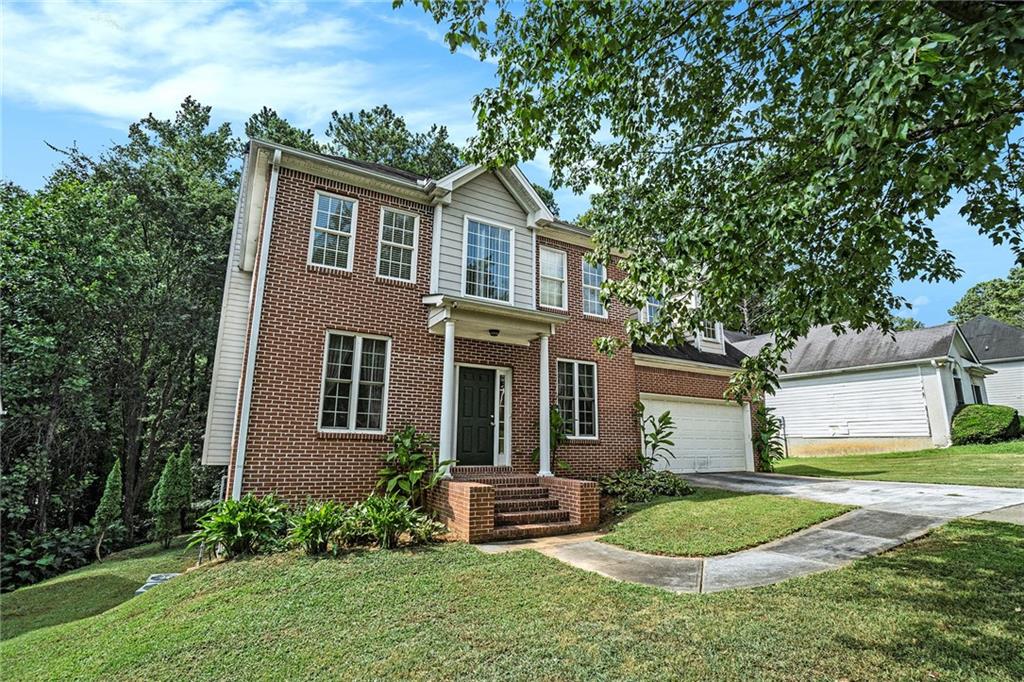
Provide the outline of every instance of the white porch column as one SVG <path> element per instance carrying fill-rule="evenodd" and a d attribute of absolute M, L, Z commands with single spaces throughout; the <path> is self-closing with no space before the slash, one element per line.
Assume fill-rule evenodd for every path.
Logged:
<path fill-rule="evenodd" d="M 455 446 L 453 436 L 453 421 L 456 388 L 455 383 L 454 349 L 455 341 L 455 321 L 449 318 L 445 322 L 443 363 L 439 449 L 439 459 L 441 463 L 450 461 L 455 459 Z"/>
<path fill-rule="evenodd" d="M 550 438 L 550 414 L 549 363 L 548 334 L 540 335 L 539 411 L 539 467 L 538 476 L 552 476 L 551 465 Z"/>

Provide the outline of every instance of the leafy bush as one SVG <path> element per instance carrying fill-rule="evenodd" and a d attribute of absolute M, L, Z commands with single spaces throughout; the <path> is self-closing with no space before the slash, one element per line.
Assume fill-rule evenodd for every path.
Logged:
<path fill-rule="evenodd" d="M 952 443 L 958 445 L 972 443 L 988 443 L 1008 440 L 1018 437 L 1021 432 L 1020 416 L 1014 408 L 1008 406 L 980 404 L 969 404 L 961 408 L 952 419 Z"/>
<path fill-rule="evenodd" d="M 240 500 L 224 500 L 197 521 L 198 529 L 191 537 L 189 547 L 203 543 L 230 559 L 243 555 L 272 551 L 280 546 L 288 523 L 288 507 L 271 494 L 260 499 L 249 493 Z"/>
<path fill-rule="evenodd" d="M 422 507 L 425 501 L 426 492 L 437 484 L 446 473 L 451 463 L 447 462 L 439 464 L 431 440 L 411 426 L 407 426 L 392 436 L 392 451 L 384 455 L 385 467 L 378 472 L 378 487 L 386 495 L 400 495 L 409 500 L 413 507 Z"/>
<path fill-rule="evenodd" d="M 335 554 L 348 547 L 374 544 L 384 549 L 389 549 L 397 546 L 401 537 L 407 535 L 409 544 L 419 544 L 431 541 L 446 531 L 446 527 L 426 514 L 411 507 L 409 501 L 397 495 L 379 496 L 375 495 L 347 510 L 341 524 L 332 537 Z"/>
<path fill-rule="evenodd" d="M 690 494 L 694 491 L 685 480 L 667 471 L 643 471 L 632 469 L 623 469 L 603 477 L 598 481 L 602 494 L 613 496 L 626 503 L 642 503 L 658 496 L 682 496 Z"/>
<path fill-rule="evenodd" d="M 343 524 L 346 516 L 346 510 L 344 505 L 331 501 L 309 503 L 306 508 L 291 518 L 288 539 L 293 545 L 301 546 L 308 555 L 314 556 L 326 553 L 329 541 Z"/>
<path fill-rule="evenodd" d="M 660 416 L 646 415 L 644 406 L 642 402 L 636 402 L 635 409 L 642 435 L 643 447 L 637 457 L 641 470 L 645 472 L 651 472 L 658 461 L 667 461 L 672 452 L 670 447 L 674 445 L 671 437 L 675 430 L 675 426 L 669 411 L 665 411 Z"/>
<path fill-rule="evenodd" d="M 84 565 L 90 561 L 90 553 L 94 548 L 94 531 L 86 526 L 79 526 L 69 530 L 59 529 L 41 533 L 34 533 L 29 537 L 23 537 L 15 533 L 6 533 L 4 539 L 4 549 L 0 563 L 0 581 L 3 591 L 8 591 L 38 582 Z M 111 523 L 105 534 L 108 546 L 123 537 L 123 527 Z"/>
<path fill-rule="evenodd" d="M 775 413 L 762 402 L 755 411 L 755 420 L 757 424 L 757 430 L 753 437 L 753 446 L 759 457 L 763 471 L 772 472 L 776 463 L 785 457 L 785 445 L 782 435 L 782 420 Z"/>

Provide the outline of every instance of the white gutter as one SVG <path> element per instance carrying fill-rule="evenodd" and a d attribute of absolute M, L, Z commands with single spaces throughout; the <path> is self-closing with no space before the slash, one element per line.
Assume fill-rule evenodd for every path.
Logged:
<path fill-rule="evenodd" d="M 265 286 L 274 209 L 276 201 L 280 164 L 282 153 L 280 149 L 275 149 L 271 164 L 271 176 L 264 216 L 263 235 L 260 248 L 259 261 L 255 282 L 255 299 L 249 337 L 242 396 L 241 417 L 232 488 L 232 499 L 240 500 L 247 441 L 254 375 Z"/>
<path fill-rule="evenodd" d="M 796 378 L 823 375 L 837 374 L 854 371 L 865 371 L 880 368 L 925 364 L 929 363 L 934 364 L 939 361 L 947 361 L 949 356 L 941 356 L 934 358 L 924 358 L 866 365 L 854 366 L 840 368 L 794 373 L 784 373 L 779 376 L 780 379 Z"/>

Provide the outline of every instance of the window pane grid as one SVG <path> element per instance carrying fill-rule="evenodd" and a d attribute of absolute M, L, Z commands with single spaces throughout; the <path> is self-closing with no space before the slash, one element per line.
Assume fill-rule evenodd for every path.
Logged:
<path fill-rule="evenodd" d="M 348 430 L 380 430 L 383 426 L 384 396 L 387 368 L 388 341 L 343 334 L 332 334 L 328 337 L 321 418 L 321 428 Z M 354 398 L 355 409 L 351 410 Z"/>
<path fill-rule="evenodd" d="M 386 209 L 384 209 L 381 236 L 381 242 L 378 275 L 411 282 L 415 239 L 415 217 Z"/>
<path fill-rule="evenodd" d="M 557 408 L 563 419 L 563 431 L 566 435 L 576 437 L 596 437 L 597 433 L 596 369 L 593 364 L 569 361 L 558 361 L 556 369 L 556 386 Z"/>
<path fill-rule="evenodd" d="M 354 202 L 340 198 L 317 193 L 317 199 L 313 231 L 313 241 L 311 259 L 314 264 L 345 269 L 349 266 L 349 256 L 354 208 Z"/>
<path fill-rule="evenodd" d="M 660 313 L 661 307 L 661 302 L 657 299 L 653 297 L 649 297 L 644 312 L 644 318 L 647 323 L 652 323 L 656 321 Z"/>
<path fill-rule="evenodd" d="M 541 305 L 560 308 L 565 308 L 565 253 L 546 249 L 541 249 L 540 254 L 540 301 Z"/>
<path fill-rule="evenodd" d="M 466 294 L 506 302 L 510 300 L 511 264 L 511 242 L 509 230 L 487 225 L 469 220 L 467 232 L 466 277 Z"/>
<path fill-rule="evenodd" d="M 604 317 L 607 314 L 600 298 L 600 288 L 605 278 L 604 265 L 593 265 L 584 259 L 582 267 L 583 301 L 583 313 Z"/>

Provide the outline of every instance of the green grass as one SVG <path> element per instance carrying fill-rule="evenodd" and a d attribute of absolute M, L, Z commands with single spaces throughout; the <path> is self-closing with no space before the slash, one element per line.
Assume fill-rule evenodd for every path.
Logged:
<path fill-rule="evenodd" d="M 183 550 L 184 538 L 165 551 L 157 543 L 141 546 L 110 555 L 101 563 L 92 564 L 40 583 L 22 588 L 0 596 L 0 638 L 8 639 L 36 629 L 78 620 L 104 612 L 130 598 L 151 574 L 181 571 L 195 561 L 194 553 Z"/>
<path fill-rule="evenodd" d="M 33 631 L 0 643 L 4 679 L 203 680 L 238 679 L 582 679 L 979 680 L 1024 679 L 1024 527 L 968 520 L 954 523 L 897 550 L 839 569 L 763 588 L 705 595 L 676 595 L 653 588 L 617 582 L 573 568 L 530 550 L 487 555 L 467 545 L 453 544 L 412 552 L 360 552 L 338 560 L 311 560 L 294 553 L 201 568 L 94 617 Z"/>
<path fill-rule="evenodd" d="M 695 557 L 725 554 L 765 543 L 842 514 L 853 507 L 778 496 L 747 494 L 708 489 L 696 489 L 695 494 L 680 498 L 663 498 L 644 505 L 618 523 L 600 540 L 630 550 L 654 554 Z"/>
<path fill-rule="evenodd" d="M 877 480 L 1024 488 L 1024 439 L 1004 443 L 955 446 L 944 449 L 932 449 L 909 452 L 822 457 L 788 458 L 776 464 L 776 473 L 798 475 Z"/>

